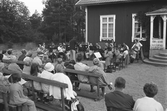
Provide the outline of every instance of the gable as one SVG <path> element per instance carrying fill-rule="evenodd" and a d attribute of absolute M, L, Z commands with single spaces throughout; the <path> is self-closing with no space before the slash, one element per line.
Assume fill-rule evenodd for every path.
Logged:
<path fill-rule="evenodd" d="M 152 1 L 150 0 L 80 0 L 75 4 L 78 5 L 83 5 L 87 6 L 94 5 L 98 5 L 112 3 L 122 3 L 135 2 L 149 1 Z"/>

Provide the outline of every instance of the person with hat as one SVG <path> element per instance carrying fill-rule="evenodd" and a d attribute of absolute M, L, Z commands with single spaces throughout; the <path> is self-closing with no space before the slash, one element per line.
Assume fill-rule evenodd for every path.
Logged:
<path fill-rule="evenodd" d="M 98 58 L 94 58 L 93 61 L 93 63 L 94 65 L 90 67 L 88 71 L 94 74 L 96 74 L 100 75 L 98 74 L 102 75 L 100 79 L 99 80 L 99 85 L 103 87 L 101 87 L 102 93 L 103 96 L 105 92 L 103 91 L 105 91 L 105 87 L 102 86 L 109 86 L 109 85 L 106 80 L 106 74 L 100 66 L 99 68 L 100 60 Z M 97 84 L 96 79 L 91 77 L 89 78 L 89 82 L 93 84 Z M 94 90 L 92 84 L 91 86 L 91 92 L 92 92 L 96 91 Z"/>
<path fill-rule="evenodd" d="M 46 79 L 51 79 L 51 78 L 53 74 L 52 72 L 54 71 L 54 65 L 51 63 L 49 62 L 45 64 L 44 69 L 40 75 L 39 77 Z M 42 89 L 46 95 L 47 94 L 49 93 L 49 85 L 44 84 L 40 84 L 42 85 Z"/>

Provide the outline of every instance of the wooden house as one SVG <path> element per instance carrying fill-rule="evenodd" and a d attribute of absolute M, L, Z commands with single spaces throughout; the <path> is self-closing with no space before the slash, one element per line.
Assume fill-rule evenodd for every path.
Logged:
<path fill-rule="evenodd" d="M 83 6 L 85 7 L 86 17 L 86 37 L 84 41 L 94 43 L 109 40 L 113 40 L 118 44 L 126 43 L 129 47 L 131 47 L 133 43 L 134 39 L 139 39 L 143 46 L 144 55 L 147 57 L 151 56 L 154 54 L 158 53 L 163 50 L 167 49 L 167 43 L 166 34 L 167 30 L 166 26 L 167 14 L 167 4 L 166 0 L 80 0 L 75 4 L 78 6 Z M 141 23 L 137 17 L 137 14 L 141 12 L 144 12 L 145 16 L 150 19 L 149 20 L 149 31 L 146 32 L 142 26 Z"/>

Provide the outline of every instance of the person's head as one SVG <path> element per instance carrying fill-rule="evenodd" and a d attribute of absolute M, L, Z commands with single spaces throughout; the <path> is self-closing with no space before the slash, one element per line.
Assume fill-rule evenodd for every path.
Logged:
<path fill-rule="evenodd" d="M 51 63 L 49 62 L 45 64 L 44 69 L 49 72 L 52 72 L 54 69 L 54 65 Z"/>
<path fill-rule="evenodd" d="M 31 57 L 32 57 L 32 52 L 29 51 L 26 56 Z"/>
<path fill-rule="evenodd" d="M 77 63 L 73 60 L 70 60 L 69 63 L 75 65 Z"/>
<path fill-rule="evenodd" d="M 24 49 L 21 50 L 22 54 L 26 55 L 27 51 Z"/>
<path fill-rule="evenodd" d="M 64 66 L 61 64 L 57 64 L 55 68 L 57 74 L 59 72 L 64 72 Z"/>
<path fill-rule="evenodd" d="M 6 54 L 7 51 L 6 50 L 2 50 L 2 54 Z"/>
<path fill-rule="evenodd" d="M 124 89 L 126 84 L 126 82 L 124 78 L 120 77 L 116 78 L 114 86 L 117 88 L 122 89 Z"/>
<path fill-rule="evenodd" d="M 98 65 L 100 61 L 98 58 L 94 58 L 93 60 L 93 64 L 96 65 Z"/>
<path fill-rule="evenodd" d="M 9 82 L 13 83 L 17 83 L 17 82 L 21 81 L 21 75 L 18 73 L 13 73 L 9 78 Z"/>
<path fill-rule="evenodd" d="M 78 53 L 77 56 L 76 60 L 77 62 L 81 62 L 83 58 L 81 53 Z"/>
<path fill-rule="evenodd" d="M 33 76 L 37 76 L 39 71 L 39 65 L 35 63 L 34 62 L 31 66 L 30 74 Z"/>
<path fill-rule="evenodd" d="M 146 96 L 148 97 L 152 97 L 153 98 L 158 92 L 158 88 L 156 84 L 152 83 L 146 83 L 143 88 L 143 90 Z"/>
<path fill-rule="evenodd" d="M 13 50 L 12 49 L 8 49 L 7 54 L 10 55 L 12 54 Z"/>
<path fill-rule="evenodd" d="M 39 52 L 41 51 L 37 52 L 37 56 L 41 59 L 42 59 L 44 55 L 43 52 Z"/>
<path fill-rule="evenodd" d="M 63 60 L 62 58 L 58 58 L 57 61 L 58 64 L 60 64 L 64 61 Z"/>

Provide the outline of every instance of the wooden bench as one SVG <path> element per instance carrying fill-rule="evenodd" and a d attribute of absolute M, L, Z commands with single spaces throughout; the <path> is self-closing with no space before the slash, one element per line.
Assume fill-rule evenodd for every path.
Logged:
<path fill-rule="evenodd" d="M 33 95 L 32 100 L 34 101 L 37 108 L 49 111 L 66 111 L 65 108 L 64 94 L 63 91 L 65 88 L 68 88 L 68 85 L 67 84 L 56 81 L 46 79 L 42 78 L 29 75 L 23 73 L 21 74 L 22 78 L 27 80 L 32 81 L 31 83 L 34 83 L 32 82 L 34 81 L 39 83 L 43 83 L 49 85 L 55 86 L 60 88 L 61 94 L 61 106 L 55 105 L 46 104 L 42 102 L 37 101 L 35 97 L 35 90 L 33 84 L 32 85 L 32 93 Z M 4 74 L 5 73 L 12 74 L 15 73 L 9 70 L 5 70 Z M 6 105 L 6 103 L 7 105 L 6 100 L 3 101 L 5 102 L 4 106 L 5 104 L 5 108 L 7 108 L 7 111 L 8 111 L 9 107 Z M 4 98 L 5 96 L 4 100 L 6 98 L 7 93 L 3 93 L 5 92 L 1 93 L 4 94 Z"/>
<path fill-rule="evenodd" d="M 80 91 L 75 90 L 77 91 L 75 92 L 79 95 L 77 96 L 81 96 L 93 99 L 96 101 L 97 100 L 99 100 L 103 98 L 104 97 L 100 95 L 100 89 L 101 87 L 105 87 L 105 85 L 101 86 L 100 87 L 99 81 L 99 77 L 100 79 L 102 75 L 98 74 L 91 73 L 84 71 L 79 71 L 72 69 L 65 69 L 64 71 L 67 75 L 70 74 L 75 74 L 79 75 L 88 76 L 89 79 L 90 77 L 95 79 L 96 81 L 97 82 L 93 84 L 89 82 L 75 81 L 73 82 L 84 83 L 82 84 L 87 84 L 95 86 L 97 86 L 97 93 L 96 94 L 94 93 L 90 93 L 89 91 L 89 94 L 86 90 L 86 92 L 82 90 Z"/>
<path fill-rule="evenodd" d="M 27 80 L 33 81 L 46 84 L 48 85 L 57 86 L 55 87 L 60 87 L 61 95 L 61 106 L 56 105 L 46 104 L 42 102 L 37 101 L 35 97 L 35 91 L 34 87 L 33 87 L 32 88 L 33 95 L 33 99 L 36 105 L 36 107 L 44 110 L 51 111 L 66 111 L 65 108 L 64 94 L 63 91 L 65 88 L 68 88 L 68 85 L 67 84 L 56 81 L 46 79 L 42 78 L 29 75 L 25 74 L 22 74 L 22 78 L 26 79 Z M 32 87 L 33 85 L 32 83 Z"/>

